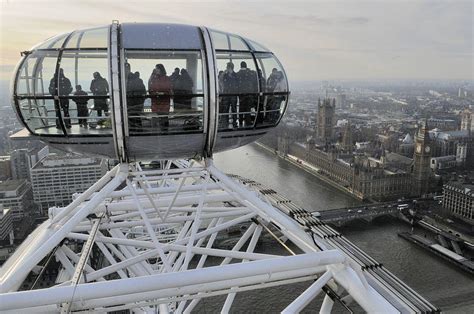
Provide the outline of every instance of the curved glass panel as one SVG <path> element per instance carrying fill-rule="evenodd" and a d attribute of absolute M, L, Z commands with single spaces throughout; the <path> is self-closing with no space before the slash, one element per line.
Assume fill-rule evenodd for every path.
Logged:
<path fill-rule="evenodd" d="M 48 134 L 53 127 L 55 135 L 58 131 L 62 135 L 62 131 L 56 129 L 56 125 L 60 126 L 56 115 L 55 102 L 53 98 L 56 92 L 54 76 L 58 55 L 58 51 L 36 51 L 29 55 L 19 70 L 17 80 L 16 93 L 20 111 L 25 122 L 32 131 L 44 134 Z"/>
<path fill-rule="evenodd" d="M 74 33 L 69 40 L 65 48 L 71 48 L 75 49 L 79 48 L 83 49 L 87 49 L 108 48 L 108 34 L 109 26 L 87 30 L 81 30 L 74 32 Z"/>
<path fill-rule="evenodd" d="M 55 103 L 53 99 L 45 99 L 23 98 L 17 98 L 21 114 L 23 118 L 29 129 L 38 134 L 51 134 L 52 130 L 54 134 L 63 134 L 62 130 L 56 128 L 56 123 L 57 121 L 55 109 Z"/>
<path fill-rule="evenodd" d="M 247 45 L 245 43 L 241 38 L 231 34 L 215 31 L 210 30 L 212 31 L 210 31 L 214 47 L 214 49 L 219 50 L 239 50 L 248 51 L 249 49 Z"/>
<path fill-rule="evenodd" d="M 50 96 L 54 95 L 54 90 L 49 88 L 56 69 L 57 58 L 59 53 L 56 51 L 36 51 L 30 54 L 21 68 L 17 83 L 17 95 L 28 96 Z"/>
<path fill-rule="evenodd" d="M 273 125 L 277 123 L 283 113 L 288 97 L 288 87 L 286 75 L 281 65 L 275 57 L 271 53 L 261 54 L 259 53 L 255 55 L 261 71 L 261 86 L 263 93 L 263 103 L 259 111 L 257 122 L 257 126 Z"/>
<path fill-rule="evenodd" d="M 254 41 L 250 40 L 246 38 L 245 39 L 245 40 L 251 47 L 253 51 L 264 52 L 269 52 L 271 51 L 262 45 Z"/>
<path fill-rule="evenodd" d="M 31 48 L 31 51 L 39 49 L 56 49 L 61 47 L 63 43 L 66 38 L 70 33 L 64 33 L 66 34 L 62 34 L 52 37 L 44 42 Z"/>
<path fill-rule="evenodd" d="M 255 55 L 260 68 L 262 72 L 263 78 L 265 82 L 265 85 L 262 89 L 263 92 L 288 92 L 287 78 L 283 69 L 281 65 L 272 53 L 263 54 L 257 53 Z"/>
<path fill-rule="evenodd" d="M 66 50 L 62 55 L 60 67 L 63 71 L 64 80 L 59 81 L 65 84 L 60 95 L 59 100 L 64 123 L 69 134 L 111 134 L 112 130 L 111 119 L 109 115 L 109 88 L 107 51 Z"/>
<path fill-rule="evenodd" d="M 227 129 L 244 128 L 253 127 L 258 106 L 258 99 L 259 85 L 256 67 L 252 54 L 248 53 L 234 52 L 217 52 L 216 57 L 218 73 L 219 113 L 219 130 Z"/>
<path fill-rule="evenodd" d="M 201 55 L 201 51 L 125 51 L 126 63 L 125 68 L 128 122 L 130 134 L 149 133 L 159 134 L 203 132 L 203 100 L 204 92 L 203 71 Z"/>
<path fill-rule="evenodd" d="M 198 27 L 186 25 L 174 24 L 142 23 L 138 24 L 130 23 L 121 24 L 122 40 L 122 47 L 126 48 L 137 49 L 194 49 L 199 50 L 203 48 L 202 44 L 200 31 Z"/>

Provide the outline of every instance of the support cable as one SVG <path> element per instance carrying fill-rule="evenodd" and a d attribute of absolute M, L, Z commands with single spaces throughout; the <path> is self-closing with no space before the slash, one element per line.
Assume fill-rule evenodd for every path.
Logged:
<path fill-rule="evenodd" d="M 82 274 L 85 266 L 92 250 L 93 245 L 102 219 L 106 214 L 101 214 L 95 222 L 91 229 L 90 235 L 84 246 L 85 249 L 80 258 L 76 266 L 76 269 L 72 279 L 71 280 L 72 285 L 74 285 L 74 289 L 71 298 L 70 302 L 66 303 L 65 306 L 61 312 L 64 313 L 70 313 L 70 309 L 73 302 L 75 293 Z"/>
<path fill-rule="evenodd" d="M 61 244 L 57 246 L 50 252 L 50 253 L 41 270 L 30 289 L 31 290 L 33 290 L 39 280 L 42 276 L 50 262 L 52 258 L 55 254 L 58 249 L 61 245 Z"/>
<path fill-rule="evenodd" d="M 279 243 L 292 255 L 296 255 L 287 245 L 272 232 L 265 224 L 261 223 L 256 219 L 252 219 L 254 222 L 262 226 L 275 240 Z"/>

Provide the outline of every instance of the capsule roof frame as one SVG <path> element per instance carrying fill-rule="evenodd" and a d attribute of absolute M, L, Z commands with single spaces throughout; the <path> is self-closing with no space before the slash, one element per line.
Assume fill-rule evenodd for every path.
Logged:
<path fill-rule="evenodd" d="M 281 64 L 273 53 L 260 44 L 240 36 L 207 28 L 180 24 L 146 23 L 119 23 L 115 21 L 110 25 L 65 33 L 51 38 L 22 53 L 23 57 L 16 67 L 11 86 L 12 104 L 19 119 L 28 131 L 30 137 L 36 137 L 52 146 L 67 151 L 97 155 L 124 161 L 151 159 L 171 159 L 201 157 L 212 157 L 213 153 L 239 147 L 254 141 L 278 125 L 287 108 L 290 91 L 286 74 Z M 200 80 L 202 93 L 189 94 L 199 115 L 194 131 L 161 133 L 134 133 L 130 127 L 133 115 L 127 105 L 130 100 L 126 65 L 132 53 L 152 54 L 157 53 L 180 54 L 196 52 L 199 60 L 185 59 L 194 66 L 194 83 Z M 63 104 L 64 99 L 76 101 L 80 96 L 61 95 L 58 75 L 64 59 L 72 57 L 75 61 L 75 82 L 77 83 L 79 61 L 95 53 L 102 56 L 88 58 L 107 58 L 108 95 L 87 97 L 105 100 L 110 108 L 110 129 L 74 132 L 69 128 L 74 118 L 65 115 Z M 238 60 L 239 56 L 247 59 L 257 79 L 254 92 L 245 92 L 241 89 L 233 93 L 220 92 L 222 78 L 219 73 L 219 60 Z M 43 86 L 43 68 L 48 57 L 54 62 L 54 92 L 46 93 L 36 93 L 40 73 Z M 105 28 L 107 32 L 106 47 L 80 47 L 79 44 L 85 35 Z M 269 68 L 264 63 L 269 60 L 275 64 L 281 74 L 282 88 L 268 91 Z M 238 107 L 243 108 L 244 101 L 250 101 L 253 106 L 244 114 L 231 110 L 224 113 L 218 111 L 230 98 L 238 99 Z M 32 77 L 28 77 L 29 60 L 35 60 Z M 21 93 L 22 78 L 26 81 L 27 92 Z M 34 129 L 32 123 L 43 123 L 43 127 Z M 77 40 L 77 47 L 67 47 L 73 40 Z M 262 122 L 272 114 L 271 122 Z M 172 99 L 178 99 L 177 95 L 167 95 Z M 174 110 L 176 114 L 176 101 L 172 100 Z M 51 120 L 56 122 L 58 128 L 54 128 Z M 151 99 L 162 97 L 146 95 Z M 228 125 L 235 124 L 237 119 L 239 127 Z M 277 108 L 271 102 L 279 102 Z M 229 44 L 226 49 L 224 37 Z M 32 112 L 37 112 L 39 116 L 34 116 Z M 145 120 L 154 120 L 154 116 Z M 199 70 L 196 61 L 200 64 Z"/>

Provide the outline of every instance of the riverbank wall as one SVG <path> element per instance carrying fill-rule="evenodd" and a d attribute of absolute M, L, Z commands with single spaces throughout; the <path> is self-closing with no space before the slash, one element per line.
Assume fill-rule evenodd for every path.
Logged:
<path fill-rule="evenodd" d="M 264 149 L 282 159 L 303 170 L 307 172 L 328 184 L 334 188 L 350 196 L 359 201 L 366 201 L 373 204 L 373 201 L 362 198 L 357 194 L 350 189 L 339 184 L 333 180 L 324 175 L 324 173 L 320 173 L 318 168 L 308 163 L 297 158 L 293 158 L 290 156 L 280 154 L 277 150 L 271 148 L 259 142 L 255 142 L 256 145 Z"/>

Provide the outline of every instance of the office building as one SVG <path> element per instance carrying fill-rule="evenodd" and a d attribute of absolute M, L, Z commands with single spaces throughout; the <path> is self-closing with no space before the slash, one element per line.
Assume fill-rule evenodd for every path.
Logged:
<path fill-rule="evenodd" d="M 31 170 L 31 178 L 35 203 L 39 205 L 40 209 L 44 211 L 53 206 L 65 206 L 71 202 L 73 194 L 82 192 L 86 190 L 106 173 L 106 165 L 103 159 L 79 157 L 49 155 L 36 164 Z"/>
<path fill-rule="evenodd" d="M 10 208 L 13 221 L 18 221 L 23 217 L 30 214 L 33 208 L 33 198 L 31 185 L 28 181 L 24 179 L 18 180 L 11 180 L 0 182 L 0 204 L 5 208 Z"/>
<path fill-rule="evenodd" d="M 450 210 L 453 215 L 458 217 L 470 223 L 474 223 L 474 185 L 470 184 L 452 183 L 448 183 L 443 186 L 443 205 L 446 209 Z"/>

